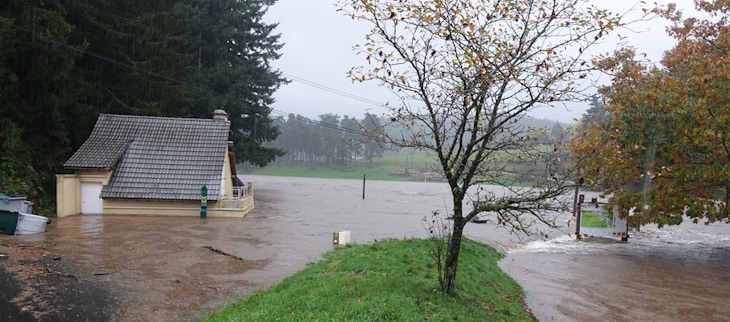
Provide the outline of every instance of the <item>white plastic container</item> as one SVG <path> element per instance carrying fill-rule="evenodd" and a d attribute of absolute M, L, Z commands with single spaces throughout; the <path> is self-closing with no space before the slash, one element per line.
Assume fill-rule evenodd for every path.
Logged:
<path fill-rule="evenodd" d="M 30 234 L 41 233 L 45 232 L 46 226 L 50 221 L 47 217 L 36 215 L 31 214 L 19 213 L 18 221 L 15 232 L 16 235 L 21 234 Z"/>

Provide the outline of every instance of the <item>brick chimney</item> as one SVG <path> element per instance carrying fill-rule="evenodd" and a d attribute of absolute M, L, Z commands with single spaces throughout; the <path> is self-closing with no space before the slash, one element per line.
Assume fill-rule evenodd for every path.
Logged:
<path fill-rule="evenodd" d="M 213 113 L 213 119 L 221 119 L 224 121 L 229 121 L 228 114 L 224 110 L 220 109 L 216 109 Z"/>

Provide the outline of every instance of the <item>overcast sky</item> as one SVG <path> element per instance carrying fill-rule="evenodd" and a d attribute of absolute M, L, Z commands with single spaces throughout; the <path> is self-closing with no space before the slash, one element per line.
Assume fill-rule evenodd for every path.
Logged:
<path fill-rule="evenodd" d="M 276 31 L 281 34 L 281 41 L 286 44 L 281 51 L 283 56 L 272 64 L 288 77 L 295 77 L 304 81 L 294 81 L 281 87 L 275 95 L 276 101 L 272 106 L 278 113 L 294 113 L 313 118 L 325 113 L 362 117 L 366 110 L 379 115 L 387 111 L 373 103 L 396 103 L 395 95 L 375 82 L 353 83 L 346 77 L 346 73 L 351 67 L 364 65 L 364 57 L 356 56 L 352 48 L 355 44 L 362 43 L 369 28 L 366 23 L 352 20 L 336 10 L 333 0 L 278 0 L 276 4 L 270 7 L 265 19 L 269 23 L 280 23 Z M 663 52 L 673 46 L 675 41 L 666 34 L 665 29 L 668 24 L 662 18 L 636 25 L 634 29 L 640 33 L 618 32 L 624 36 L 629 36 L 629 42 L 653 61 L 659 61 Z M 570 123 L 584 112 L 588 105 L 579 104 L 566 107 L 538 108 L 533 113 L 534 117 L 554 119 Z M 637 2 L 632 0 L 600 0 L 600 4 L 606 2 L 607 8 L 615 12 L 623 12 Z M 694 12 L 692 0 L 665 1 L 659 0 L 659 4 L 674 2 L 685 11 L 685 17 Z M 366 99 L 355 99 L 331 92 L 332 90 Z M 615 44 L 602 47 L 600 52 L 606 52 L 615 48 Z M 322 89 L 314 86 L 323 86 L 328 89 Z M 305 85 L 306 81 L 316 85 Z"/>

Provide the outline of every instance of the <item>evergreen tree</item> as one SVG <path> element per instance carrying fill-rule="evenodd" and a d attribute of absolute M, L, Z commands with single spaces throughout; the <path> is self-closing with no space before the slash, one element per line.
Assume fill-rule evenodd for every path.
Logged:
<path fill-rule="evenodd" d="M 340 125 L 343 129 L 343 142 L 347 150 L 348 160 L 357 160 L 362 153 L 362 147 L 359 143 L 359 139 L 360 135 L 357 131 L 359 130 L 359 125 L 357 119 L 354 117 L 350 118 L 346 115 L 342 120 Z"/>
<path fill-rule="evenodd" d="M 184 0 L 176 9 L 188 19 L 185 34 L 189 41 L 186 45 L 185 51 L 196 56 L 191 63 L 197 68 L 186 76 L 186 81 L 199 85 L 207 90 L 197 94 L 197 99 L 189 114 L 196 117 L 210 117 L 214 109 L 224 109 L 230 114 L 232 139 L 235 143 L 237 160 L 241 162 L 246 161 L 259 166 L 263 166 L 285 152 L 276 148 L 263 146 L 264 143 L 275 139 L 279 133 L 272 120 L 270 104 L 274 103 L 273 94 L 278 87 L 286 81 L 279 72 L 272 69 L 268 63 L 280 57 L 279 51 L 283 45 L 279 41 L 279 34 L 272 34 L 277 24 L 267 24 L 261 20 L 268 6 L 274 4 L 275 0 Z"/>
<path fill-rule="evenodd" d="M 578 129 L 578 133 L 585 131 L 588 127 L 590 123 L 598 123 L 610 117 L 610 114 L 606 113 L 605 104 L 601 100 L 599 94 L 595 94 L 591 96 L 591 100 L 589 103 L 589 107 L 586 112 L 582 117 L 580 122 L 580 126 Z"/>
<path fill-rule="evenodd" d="M 378 139 L 383 133 L 383 128 L 379 118 L 375 115 L 368 113 L 366 113 L 362 124 L 365 131 L 368 135 L 364 144 L 364 157 L 368 162 L 369 165 L 372 169 L 373 163 L 373 159 L 382 157 L 384 151 L 384 147 Z"/>
<path fill-rule="evenodd" d="M 556 122 L 556 123 L 552 128 L 550 134 L 554 139 L 560 139 L 563 137 L 563 133 L 564 129 L 563 128 L 560 124 L 560 122 Z"/>
<path fill-rule="evenodd" d="M 56 167 L 64 161 L 71 149 L 68 130 L 69 120 L 73 119 L 79 106 L 77 98 L 82 95 L 86 84 L 75 76 L 74 62 L 80 53 L 62 44 L 69 42 L 74 29 L 60 13 L 64 10 L 59 1 L 48 1 L 33 3 L 22 1 L 11 1 L 0 4 L 0 71 L 0 151 L 0 192 L 29 193 L 36 191 L 45 197 L 54 193 Z"/>
<path fill-rule="evenodd" d="M 237 159 L 262 166 L 284 152 L 280 148 L 262 148 L 263 143 L 275 139 L 279 132 L 270 116 L 273 92 L 286 80 L 269 66 L 270 61 L 279 57 L 279 36 L 272 33 L 276 25 L 262 22 L 262 16 L 274 0 L 227 0 L 205 1 L 183 0 L 164 1 L 130 0 L 27 1 L 11 0 L 0 3 L 0 102 L 0 192 L 39 192 L 52 199 L 55 195 L 55 176 L 64 161 L 86 140 L 100 113 L 210 118 L 214 109 L 225 109 L 230 115 Z"/>

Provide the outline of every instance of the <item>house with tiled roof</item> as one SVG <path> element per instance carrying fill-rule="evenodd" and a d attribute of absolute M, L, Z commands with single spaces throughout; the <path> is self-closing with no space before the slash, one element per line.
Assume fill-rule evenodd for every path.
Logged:
<path fill-rule="evenodd" d="M 82 214 L 200 216 L 203 186 L 207 189 L 207 217 L 242 217 L 254 208 L 252 183 L 243 183 L 236 174 L 233 144 L 228 138 L 230 125 L 226 111 L 216 110 L 212 119 L 176 118 L 101 114 L 90 136 L 63 166 L 73 174 L 57 174 L 57 213 L 59 217 Z"/>

